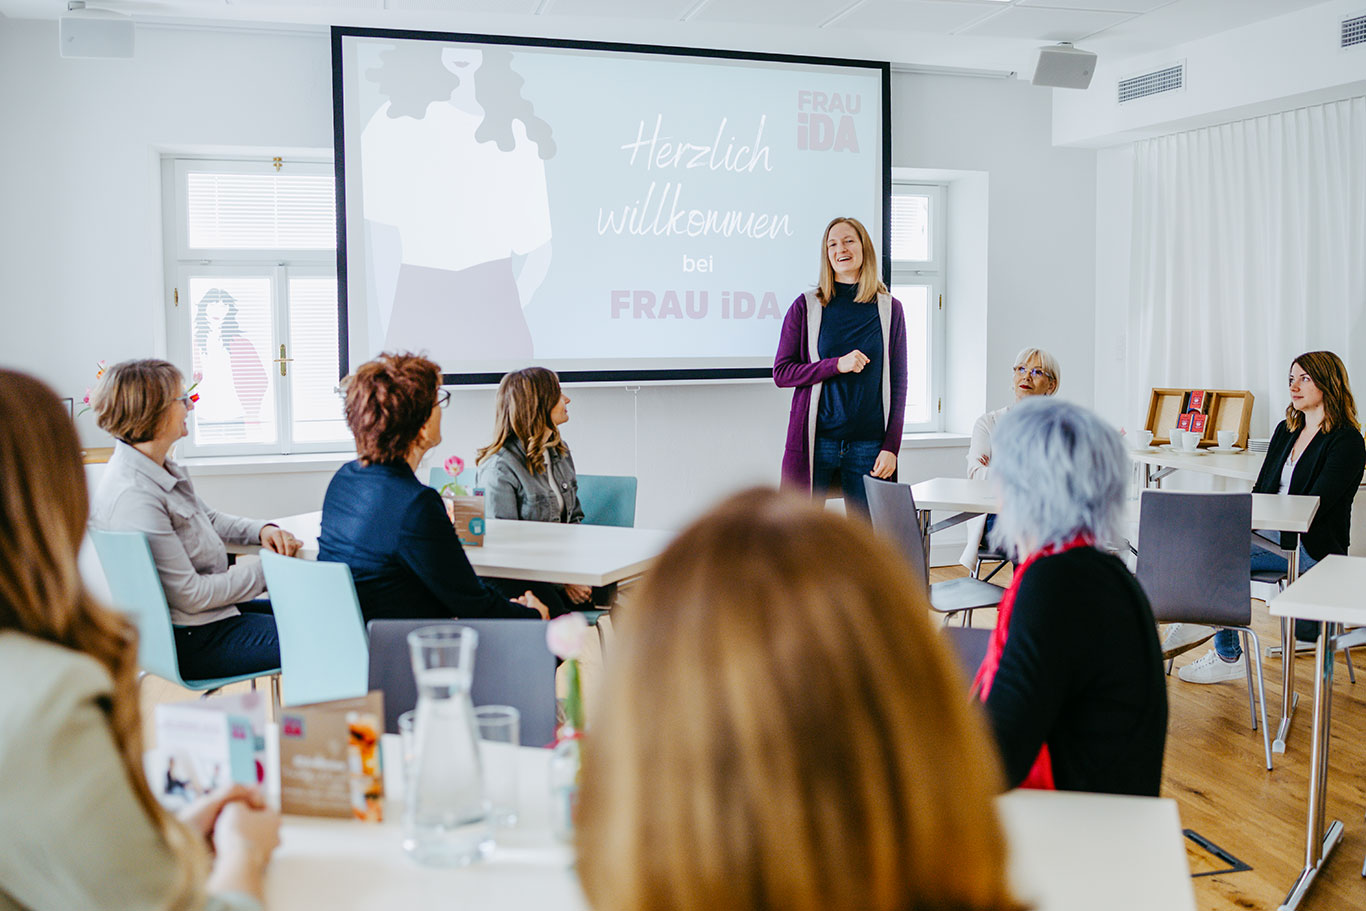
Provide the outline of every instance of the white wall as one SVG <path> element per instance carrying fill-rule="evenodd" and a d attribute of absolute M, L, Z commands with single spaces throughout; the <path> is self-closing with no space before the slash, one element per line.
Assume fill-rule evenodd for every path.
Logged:
<path fill-rule="evenodd" d="M 139 27 L 133 60 L 77 60 L 58 57 L 55 22 L 0 20 L 0 194 L 7 212 L 0 222 L 0 304 L 11 330 L 0 336 L 0 363 L 32 371 L 66 395 L 80 396 L 93 377 L 95 361 L 161 354 L 165 351 L 158 159 L 163 151 L 249 147 L 276 152 L 331 147 L 330 49 L 324 35 L 180 30 Z M 950 364 L 950 376 L 965 376 L 952 430 L 966 431 L 970 416 L 1009 399 L 1008 370 L 1015 351 L 1026 343 L 1050 348 L 1064 363 L 1064 394 L 1089 405 L 1093 386 L 1095 153 L 1050 147 L 1050 94 L 1018 81 L 896 75 L 893 90 L 893 165 L 978 172 L 964 191 L 988 194 L 990 257 L 972 283 L 987 300 L 987 319 L 963 330 L 985 334 L 985 359 Z M 639 475 L 638 524 L 676 527 L 721 495 L 745 485 L 776 483 L 790 395 L 765 383 L 710 386 L 578 389 L 566 431 L 581 472 Z M 213 503 L 245 512 L 283 514 L 317 508 L 326 472 L 231 476 L 205 472 L 200 485 Z M 445 424 L 442 454 L 457 451 L 468 457 L 487 440 L 492 393 L 486 390 L 457 391 Z M 962 473 L 962 444 L 936 444 L 903 453 L 902 480 Z M 78 422 L 87 443 L 103 442 L 88 414 Z"/>

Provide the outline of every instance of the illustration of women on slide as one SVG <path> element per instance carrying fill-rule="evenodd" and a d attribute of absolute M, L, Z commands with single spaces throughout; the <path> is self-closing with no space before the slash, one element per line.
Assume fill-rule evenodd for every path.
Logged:
<path fill-rule="evenodd" d="M 365 212 L 379 322 L 388 349 L 424 350 L 449 373 L 471 360 L 528 359 L 534 354 L 532 338 L 523 311 L 545 278 L 551 255 L 551 228 L 544 162 L 556 153 L 551 128 L 522 96 L 523 78 L 512 70 L 512 52 L 412 41 L 380 54 L 381 66 L 366 72 L 387 99 L 363 129 L 361 143 Z"/>
<path fill-rule="evenodd" d="M 227 291 L 213 287 L 197 301 L 194 326 L 195 370 L 203 376 L 196 390 L 199 396 L 195 408 L 196 427 L 211 434 L 216 442 L 246 437 L 247 424 L 259 424 L 261 408 L 268 386 L 266 371 L 255 347 L 239 327 L 237 301 Z"/>

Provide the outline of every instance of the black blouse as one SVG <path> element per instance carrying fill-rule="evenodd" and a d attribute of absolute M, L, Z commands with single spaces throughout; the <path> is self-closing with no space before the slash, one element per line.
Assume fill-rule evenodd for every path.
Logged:
<path fill-rule="evenodd" d="M 1349 544 L 1352 503 L 1366 468 L 1366 441 L 1355 427 L 1343 426 L 1326 433 L 1320 430 L 1309 443 L 1292 473 L 1289 490 L 1282 493 L 1319 496 L 1319 506 L 1308 531 L 1301 536 L 1306 551 L 1316 562 L 1329 554 L 1347 554 Z M 1275 430 L 1253 491 L 1257 493 L 1277 493 L 1279 488 L 1281 472 L 1301 431 L 1290 432 L 1283 420 Z M 1288 550 L 1296 546 L 1294 533 L 1284 532 L 1281 536 L 1281 547 Z"/>

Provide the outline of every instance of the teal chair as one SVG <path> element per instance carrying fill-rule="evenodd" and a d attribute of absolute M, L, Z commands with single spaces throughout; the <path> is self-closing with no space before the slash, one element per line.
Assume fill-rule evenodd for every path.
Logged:
<path fill-rule="evenodd" d="M 140 532 L 115 532 L 90 529 L 88 533 L 95 548 L 106 577 L 114 606 L 134 619 L 139 635 L 139 665 L 144 674 L 152 674 L 184 688 L 208 694 L 230 684 L 246 681 L 254 682 L 257 677 L 278 675 L 279 668 L 222 678 L 186 679 L 180 673 L 174 635 L 168 605 L 146 536 Z"/>
<path fill-rule="evenodd" d="M 450 482 L 451 478 L 442 466 L 435 466 L 430 469 L 428 486 L 435 488 L 439 491 L 444 485 Z M 457 476 L 456 481 L 469 491 L 477 484 L 477 469 L 473 466 L 469 466 Z"/>
<path fill-rule="evenodd" d="M 344 563 L 307 561 L 263 550 L 261 558 L 277 626 L 281 655 L 283 704 L 293 706 L 364 696 L 368 691 L 369 652 L 364 623 L 349 567 Z"/>
<path fill-rule="evenodd" d="M 592 475 L 580 474 L 578 478 L 578 498 L 584 513 L 584 524 L 623 527 L 634 527 L 637 487 L 637 478 L 633 476 Z"/>

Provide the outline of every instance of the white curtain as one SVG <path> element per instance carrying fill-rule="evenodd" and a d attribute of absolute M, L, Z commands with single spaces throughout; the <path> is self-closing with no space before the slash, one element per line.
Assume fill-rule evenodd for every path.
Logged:
<path fill-rule="evenodd" d="M 1137 142 L 1135 149 L 1130 313 L 1132 413 L 1145 414 L 1151 386 L 1251 389 L 1256 397 L 1251 435 L 1267 437 L 1288 404 L 1286 380 L 1292 357 L 1317 348 L 1335 351 L 1345 360 L 1359 405 L 1366 408 L 1366 147 L 1366 96 Z"/>

